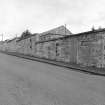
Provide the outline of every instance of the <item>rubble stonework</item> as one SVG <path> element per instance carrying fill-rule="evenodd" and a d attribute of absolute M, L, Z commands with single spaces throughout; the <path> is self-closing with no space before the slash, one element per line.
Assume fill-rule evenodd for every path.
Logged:
<path fill-rule="evenodd" d="M 35 56 L 49 59 L 59 61 L 78 64 L 85 66 L 92 66 L 101 68 L 105 67 L 105 29 L 95 30 L 90 31 L 77 34 L 71 34 L 71 32 L 67 30 L 66 29 L 66 33 L 67 35 L 64 34 L 65 29 L 66 28 L 61 26 L 61 28 L 56 28 L 46 32 L 39 34 L 32 35 L 19 39 L 20 38 L 13 40 L 9 41 L 5 41 L 0 45 L 0 49 L 4 51 L 12 51 L 24 54 L 32 55 Z M 59 35 L 59 36 L 56 35 L 60 34 Z M 57 31 L 58 30 L 60 31 Z M 52 32 L 54 33 L 51 33 Z"/>

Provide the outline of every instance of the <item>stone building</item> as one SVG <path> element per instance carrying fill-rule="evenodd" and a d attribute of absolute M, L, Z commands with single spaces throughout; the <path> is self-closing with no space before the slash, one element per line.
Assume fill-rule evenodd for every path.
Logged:
<path fill-rule="evenodd" d="M 14 51 L 25 54 L 36 56 L 53 60 L 61 61 L 63 62 L 79 64 L 85 66 L 90 66 L 102 68 L 104 67 L 105 69 L 105 29 L 101 29 L 93 30 L 86 32 L 75 34 L 71 34 L 71 32 L 66 30 L 66 35 L 63 33 L 65 33 L 64 31 L 65 27 L 63 26 L 56 28 L 47 32 L 45 32 L 41 34 L 33 34 L 29 35 L 16 39 L 15 39 L 4 41 L 0 47 L 1 48 L 5 51 L 6 50 L 10 51 Z"/>
<path fill-rule="evenodd" d="M 63 26 L 60 26 L 56 28 L 50 30 L 42 33 L 40 34 L 39 35 L 39 41 L 52 40 L 50 39 L 56 38 L 63 37 L 67 35 L 71 35 L 72 34 L 66 27 L 62 25 Z"/>
<path fill-rule="evenodd" d="M 25 54 L 34 55 L 35 53 L 35 48 L 36 48 L 35 44 L 36 40 L 36 35 L 38 34 L 32 34 L 32 35 L 24 37 L 25 38 L 19 38 L 21 39 L 17 40 L 17 46 L 18 44 L 17 52 Z"/>
<path fill-rule="evenodd" d="M 19 39 L 18 38 L 19 37 L 14 38 L 10 40 L 6 41 L 7 44 L 7 48 L 5 48 L 9 51 L 16 52 L 17 48 L 17 43 L 15 42 Z"/>
<path fill-rule="evenodd" d="M 8 40 L 3 41 L 1 45 L 0 43 L 0 49 L 4 51 L 9 51 L 16 52 L 17 47 L 17 43 L 16 42 L 18 39 L 18 37 Z"/>
<path fill-rule="evenodd" d="M 59 61 L 74 63 L 86 66 L 104 67 L 105 67 L 105 29 L 97 29 L 99 30 L 94 30 L 77 34 L 73 34 L 69 36 L 66 36 L 49 40 L 41 41 L 37 42 L 37 46 L 40 45 L 42 45 L 38 48 L 41 49 L 40 54 L 40 56 L 44 56 L 50 59 L 55 59 Z"/>
<path fill-rule="evenodd" d="M 95 30 L 82 33 L 75 35 L 76 38 L 78 43 L 77 46 L 78 44 L 77 57 L 77 63 L 87 66 L 92 66 L 101 67 L 105 67 L 105 64 L 104 60 L 105 62 L 104 54 L 105 50 L 104 52 L 105 48 L 104 50 L 105 42 L 104 44 L 105 38 L 105 29 L 101 29 L 99 30 Z"/>
<path fill-rule="evenodd" d="M 70 61 L 70 62 L 86 66 L 104 67 L 105 67 L 105 29 L 96 29 L 98 30 L 94 30 L 90 31 L 77 34 L 74 34 L 70 36 L 64 37 L 66 40 L 70 40 L 68 42 L 70 43 L 66 44 L 70 46 L 68 48 L 69 52 L 68 50 Z M 66 46 L 65 47 L 66 49 Z"/>
<path fill-rule="evenodd" d="M 40 57 L 41 57 L 41 56 L 46 58 L 55 60 L 59 61 L 68 62 L 74 62 L 74 57 L 76 60 L 76 55 L 74 55 L 76 51 L 73 50 L 77 48 L 72 46 L 75 46 L 73 45 L 78 43 L 75 43 L 73 38 L 69 38 L 63 37 L 62 38 L 58 38 L 49 40 L 36 42 L 37 48 L 40 49 L 38 53 Z"/>
<path fill-rule="evenodd" d="M 7 45 L 7 40 L 0 42 L 0 50 L 2 51 L 6 51 L 7 47 L 8 43 Z"/>
<path fill-rule="evenodd" d="M 37 36 L 37 40 L 38 38 L 37 42 L 41 42 L 49 40 L 54 40 L 52 39 L 60 38 L 66 36 L 68 36 L 72 34 L 65 26 L 59 26 L 59 27 L 52 29 L 48 31 L 42 33 L 38 35 Z M 36 49 L 37 47 L 36 51 L 37 49 L 37 54 L 38 56 L 42 56 L 43 54 L 48 58 L 52 58 L 53 60 L 54 56 L 54 53 L 53 53 L 55 50 L 54 51 L 55 46 L 55 43 L 53 42 L 47 42 L 49 43 L 46 42 L 44 46 L 43 43 L 38 44 L 38 46 L 36 43 Z M 51 52 L 52 51 L 52 56 L 50 53 L 51 53 Z M 53 49 L 53 52 L 52 50 L 50 49 Z"/>

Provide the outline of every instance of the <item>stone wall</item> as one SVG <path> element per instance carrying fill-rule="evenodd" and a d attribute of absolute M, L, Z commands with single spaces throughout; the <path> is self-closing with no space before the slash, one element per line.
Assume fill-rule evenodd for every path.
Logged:
<path fill-rule="evenodd" d="M 61 39 L 49 41 L 38 43 L 37 44 L 38 56 L 40 56 L 50 59 L 54 59 L 58 61 L 70 62 L 75 63 L 77 62 L 77 42 L 76 38 L 63 38 Z"/>
<path fill-rule="evenodd" d="M 56 39 L 41 41 L 43 42 L 39 41 L 37 43 L 37 36 L 33 36 L 26 38 L 23 39 L 18 41 L 19 42 L 15 42 L 15 40 L 8 43 L 7 42 L 9 41 L 5 41 L 2 46 L 0 46 L 1 49 L 11 51 L 17 50 L 15 51 L 20 53 L 27 54 L 28 54 L 40 57 L 54 60 L 61 61 L 69 63 L 74 63 L 86 66 L 104 67 L 105 67 L 105 30 L 99 31 L 101 30 L 96 30 L 98 31 L 91 31 L 78 34 L 73 35 L 60 38 Z"/>
<path fill-rule="evenodd" d="M 77 37 L 78 43 L 78 54 L 77 58 L 78 56 L 78 61 L 76 61 L 80 64 L 87 66 L 100 66 L 102 62 L 101 63 L 102 59 L 102 40 L 101 36 L 98 35 L 100 34 L 90 34 L 86 35 L 83 35 L 79 37 Z"/>

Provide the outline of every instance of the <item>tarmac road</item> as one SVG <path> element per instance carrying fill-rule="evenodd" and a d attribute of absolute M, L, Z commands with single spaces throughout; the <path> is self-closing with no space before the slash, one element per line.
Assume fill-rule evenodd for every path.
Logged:
<path fill-rule="evenodd" d="M 77 72 L 69 69 L 56 66 L 35 61 L 33 61 L 4 54 L 0 53 L 0 105 L 105 105 L 105 77 L 101 76 L 98 76 Z"/>

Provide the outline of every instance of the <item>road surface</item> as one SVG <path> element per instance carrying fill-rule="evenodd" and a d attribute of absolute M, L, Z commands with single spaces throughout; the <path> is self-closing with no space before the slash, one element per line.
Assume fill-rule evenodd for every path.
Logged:
<path fill-rule="evenodd" d="M 34 61 L 28 60 L 21 58 L 0 53 L 0 105 L 105 105 L 105 77 L 98 76 L 87 74 L 82 73 L 71 70 L 65 68 L 59 67 L 52 65 Z"/>

